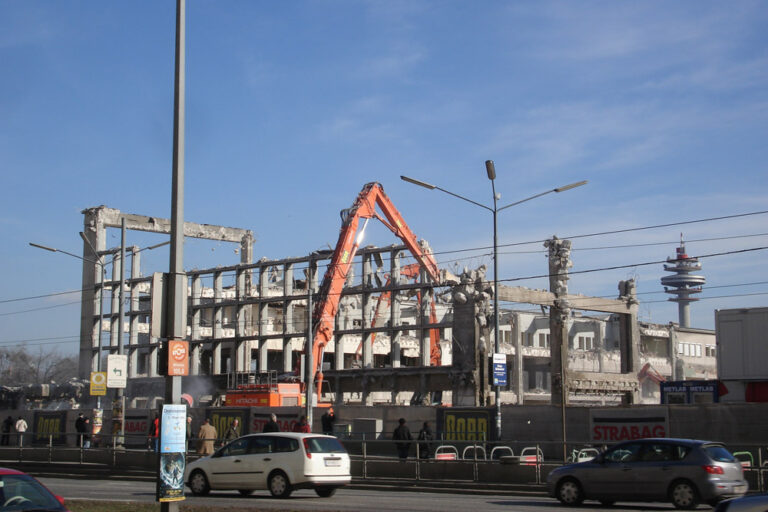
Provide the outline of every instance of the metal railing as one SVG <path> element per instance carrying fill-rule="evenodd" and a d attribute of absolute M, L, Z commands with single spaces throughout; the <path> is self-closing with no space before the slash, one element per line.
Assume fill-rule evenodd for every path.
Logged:
<path fill-rule="evenodd" d="M 366 481 L 380 479 L 419 482 L 463 482 L 503 486 L 527 485 L 542 486 L 551 470 L 573 460 L 562 461 L 562 444 L 558 442 L 544 442 L 534 443 L 514 441 L 455 440 L 453 435 L 443 435 L 440 439 L 402 441 L 392 440 L 390 434 L 377 434 L 339 437 L 350 455 L 353 477 Z M 156 453 L 149 437 L 145 435 L 114 436 L 106 434 L 92 435 L 90 447 L 86 447 L 81 433 L 39 434 L 28 430 L 19 440 L 18 434 L 11 434 L 7 445 L 0 445 L 0 459 L 7 461 L 83 464 L 101 464 L 115 471 L 132 469 L 156 471 Z M 736 445 L 727 447 L 741 459 L 750 491 L 765 492 L 768 488 L 768 445 Z M 601 448 L 588 443 L 568 443 L 570 458 L 576 458 L 583 448 Z M 188 460 L 197 458 L 197 438 L 188 439 Z M 407 458 L 398 458 L 397 443 L 409 443 Z M 517 454 L 498 457 L 482 456 L 496 451 Z M 533 453 L 531 458 L 520 457 L 526 447 Z M 442 452 L 454 453 L 454 457 L 439 457 Z M 217 447 L 221 445 L 221 438 L 214 443 Z"/>

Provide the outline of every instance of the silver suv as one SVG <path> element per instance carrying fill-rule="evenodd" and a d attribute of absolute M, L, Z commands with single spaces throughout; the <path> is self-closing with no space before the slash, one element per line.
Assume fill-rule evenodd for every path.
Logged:
<path fill-rule="evenodd" d="M 741 464 L 721 443 L 697 440 L 662 438 L 632 440 L 617 444 L 590 461 L 562 466 L 549 473 L 547 479 L 548 493 L 566 505 L 579 505 L 586 499 L 597 500 L 606 505 L 621 501 L 669 501 L 678 509 L 691 509 L 704 502 L 714 506 L 720 500 L 744 495 L 748 487 Z"/>

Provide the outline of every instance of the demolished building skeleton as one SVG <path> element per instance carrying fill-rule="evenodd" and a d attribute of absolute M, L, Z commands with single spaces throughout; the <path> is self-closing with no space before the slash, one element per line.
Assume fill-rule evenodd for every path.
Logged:
<path fill-rule="evenodd" d="M 382 271 L 383 256 L 387 256 L 390 275 L 398 277 L 406 247 L 361 248 L 356 266 L 362 268 L 357 286 L 345 286 L 336 332 L 325 359 L 333 369 L 324 372 L 338 401 L 353 398 L 367 405 L 379 401 L 402 402 L 402 393 L 426 397 L 430 391 L 451 391 L 453 405 L 489 405 L 492 398 L 488 372 L 488 348 L 492 346 L 488 301 L 493 293 L 492 283 L 485 281 L 484 271 L 472 271 L 440 283 L 444 289 L 434 296 L 452 295 L 453 305 L 439 304 L 438 325 L 429 323 L 429 303 L 419 305 L 404 299 L 406 294 L 434 288 L 422 282 L 406 283 L 394 278 L 388 286 L 377 285 L 376 279 Z M 258 372 L 278 368 L 286 373 L 294 370 L 306 338 L 307 282 L 293 276 L 296 269 L 312 267 L 310 289 L 317 293 L 318 267 L 327 254 L 252 263 L 253 234 L 249 230 L 185 223 L 186 235 L 241 244 L 241 264 L 233 266 L 187 272 L 190 284 L 188 337 L 191 343 L 191 376 L 202 376 L 251 371 L 251 354 L 255 352 Z M 548 306 L 551 337 L 551 376 L 559 375 L 559 361 L 568 361 L 567 347 L 575 320 L 570 310 L 590 310 L 619 316 L 619 371 L 605 372 L 566 371 L 569 394 L 580 393 L 621 396 L 630 402 L 638 403 L 640 361 L 637 353 L 640 339 L 634 286 L 622 281 L 622 297 L 612 299 L 569 294 L 565 282 L 552 283 L 553 292 L 499 285 L 499 300 Z M 133 391 L 150 389 L 158 374 L 157 360 L 160 344 L 144 321 L 151 314 L 146 308 L 158 280 L 139 276 L 135 259 L 130 278 L 125 281 L 130 300 L 128 329 L 129 379 L 147 382 Z M 94 368 L 98 351 L 96 306 L 102 292 L 97 269 L 86 261 L 83 266 L 83 284 L 80 373 L 85 378 Z M 104 252 L 107 228 L 119 226 L 121 216 L 126 216 L 128 229 L 167 233 L 168 220 L 126 214 L 104 207 L 85 209 L 84 226 L 90 243 Z M 502 396 L 504 403 L 522 403 L 525 391 L 523 333 L 511 325 L 511 344 L 506 344 L 512 391 Z M 451 335 L 441 340 L 445 364 L 450 358 L 449 366 L 429 367 L 429 330 L 436 328 Z M 377 297 L 390 291 L 389 325 L 372 327 Z M 363 368 L 345 368 L 362 341 Z M 117 352 L 117 332 L 109 328 L 109 344 L 100 351 Z M 550 271 L 551 275 L 562 274 L 562 264 L 569 265 L 569 255 L 549 259 L 551 264 L 560 261 L 561 270 Z M 552 401 L 559 400 L 559 378 L 552 377 Z M 106 290 L 120 289 L 117 281 L 103 283 Z M 234 275 L 232 287 L 224 287 L 224 277 Z M 213 287 L 203 287 L 203 279 L 213 279 Z M 407 356 L 417 354 L 419 359 L 412 362 Z M 550 240 L 562 250 L 562 241 Z M 114 318 L 114 311 L 105 314 L 106 319 Z M 562 346 L 567 351 L 561 356 L 557 349 Z"/>

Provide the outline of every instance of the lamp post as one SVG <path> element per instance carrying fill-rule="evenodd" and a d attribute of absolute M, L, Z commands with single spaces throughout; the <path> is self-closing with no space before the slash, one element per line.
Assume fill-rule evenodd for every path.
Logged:
<path fill-rule="evenodd" d="M 488 206 L 442 188 L 407 176 L 401 176 L 401 180 L 432 190 L 436 189 L 455 197 L 490 211 L 493 218 L 493 250 L 494 272 L 493 278 L 494 294 L 494 353 L 500 353 L 499 321 L 498 292 L 498 251 L 497 218 L 498 212 L 553 192 L 558 193 L 587 184 L 586 180 L 581 181 L 545 191 L 498 208 L 498 201 L 501 195 L 496 193 L 495 186 L 496 171 L 493 160 L 487 160 L 485 164 L 488 178 L 491 182 L 493 197 L 493 207 Z M 500 440 L 502 431 L 500 389 L 497 385 L 495 391 L 496 413 L 496 432 Z"/>
<path fill-rule="evenodd" d="M 81 231 L 80 235 L 92 250 L 96 259 L 95 260 L 83 257 L 63 250 L 29 242 L 30 246 L 52 252 L 62 253 L 87 262 L 99 265 L 100 269 L 99 315 L 97 342 L 96 372 L 101 371 L 101 344 L 103 320 L 103 295 L 105 275 L 106 273 L 105 266 L 106 264 L 101 256 L 93 247 Z M 97 409 L 101 409 L 101 398 L 97 395 Z"/>
<path fill-rule="evenodd" d="M 121 258 L 120 301 L 118 353 L 123 354 L 122 338 L 124 311 L 123 313 L 124 295 L 125 273 L 124 269 L 125 251 L 125 246 L 124 225 L 121 247 L 120 249 L 114 249 L 98 252 L 82 231 L 79 234 L 91 251 L 96 259 L 87 258 L 59 249 L 31 242 L 28 242 L 30 246 L 52 252 L 62 253 L 99 266 L 100 270 L 99 315 L 97 341 L 97 354 L 95 371 L 101 371 L 101 355 L 103 327 L 103 294 L 106 271 L 106 263 L 101 255 L 108 254 L 114 254 L 121 251 Z M 132 252 L 132 255 L 145 250 L 151 250 L 169 244 L 171 241 L 166 241 Z M 101 408 L 101 399 L 97 396 L 97 408 Z"/>

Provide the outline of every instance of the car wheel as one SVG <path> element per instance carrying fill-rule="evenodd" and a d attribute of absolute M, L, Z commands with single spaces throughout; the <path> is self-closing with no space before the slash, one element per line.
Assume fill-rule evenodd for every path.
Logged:
<path fill-rule="evenodd" d="M 583 492 L 579 482 L 572 478 L 566 478 L 558 483 L 556 491 L 556 496 L 559 501 L 565 505 L 574 506 L 580 505 L 583 502 L 584 498 Z"/>
<path fill-rule="evenodd" d="M 251 495 L 254 491 L 249 489 L 241 489 L 237 491 L 243 496 L 247 496 Z"/>
<path fill-rule="evenodd" d="M 332 497 L 335 493 L 337 488 L 333 487 L 318 487 L 314 489 L 316 493 L 319 497 L 327 498 Z"/>
<path fill-rule="evenodd" d="M 671 503 L 678 509 L 693 509 L 699 504 L 699 497 L 697 489 L 691 482 L 684 480 L 674 482 L 671 486 L 669 495 Z"/>
<path fill-rule="evenodd" d="M 195 470 L 190 476 L 188 483 L 188 485 L 193 495 L 202 496 L 209 494 L 210 488 L 207 478 L 204 473 L 200 470 Z"/>
<path fill-rule="evenodd" d="M 268 487 L 272 496 L 279 498 L 288 498 L 292 492 L 292 487 L 288 478 L 282 471 L 275 471 L 270 476 L 268 480 Z"/>

